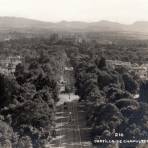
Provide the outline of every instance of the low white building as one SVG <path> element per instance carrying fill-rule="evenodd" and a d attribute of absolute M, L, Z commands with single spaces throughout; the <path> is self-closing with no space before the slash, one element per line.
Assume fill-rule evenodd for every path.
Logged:
<path fill-rule="evenodd" d="M 134 73 L 140 77 L 142 79 L 147 79 L 148 77 L 148 68 L 147 67 L 142 65 L 143 66 L 133 67 L 132 66 L 132 71 L 134 71 Z"/>
<path fill-rule="evenodd" d="M 138 77 L 144 80 L 146 80 L 148 77 L 148 64 L 144 64 L 140 65 L 136 64 L 137 63 L 132 64 L 129 62 L 125 62 L 117 60 L 106 60 L 106 64 L 108 68 L 112 68 L 113 69 L 121 67 L 125 67 L 125 68 L 129 69 L 129 72 L 134 72 L 134 74 L 140 76 Z"/>
<path fill-rule="evenodd" d="M 64 70 L 67 71 L 73 71 L 73 67 L 64 67 Z"/>
<path fill-rule="evenodd" d="M 116 68 L 122 67 L 131 68 L 132 66 L 133 65 L 129 62 L 127 62 L 116 60 L 106 60 L 106 63 L 107 67 L 115 69 Z"/>
<path fill-rule="evenodd" d="M 21 59 L 21 57 L 19 56 L 10 56 L 4 59 L 1 59 L 0 62 L 0 73 L 7 75 L 14 73 L 17 65 L 22 62 Z"/>

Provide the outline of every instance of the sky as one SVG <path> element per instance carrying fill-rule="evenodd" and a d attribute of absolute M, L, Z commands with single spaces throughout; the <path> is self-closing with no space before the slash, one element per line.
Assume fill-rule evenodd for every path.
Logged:
<path fill-rule="evenodd" d="M 82 21 L 91 22 L 103 20 L 113 21 L 122 23 L 126 24 L 130 24 L 136 21 L 148 21 L 148 0 L 0 0 L 0 16 L 9 16 L 22 17 L 40 20 L 44 21 L 57 22 L 64 20 L 69 21 Z"/>

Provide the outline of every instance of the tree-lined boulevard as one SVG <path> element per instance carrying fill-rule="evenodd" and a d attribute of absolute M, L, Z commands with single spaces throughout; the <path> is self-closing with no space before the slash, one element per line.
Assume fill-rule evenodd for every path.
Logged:
<path fill-rule="evenodd" d="M 78 100 L 78 96 L 77 96 L 73 94 L 70 95 L 70 101 L 69 98 L 69 94 L 62 94 L 60 98 L 60 101 L 56 104 L 58 105 L 56 113 L 56 138 L 54 138 L 50 146 L 51 146 L 51 148 L 74 148 L 91 148 L 90 135 L 90 127 L 89 129 L 86 125 L 86 118 L 85 107 L 83 103 L 79 103 Z M 68 107 L 65 111 L 64 106 L 64 102 L 67 102 L 67 107 Z M 71 122 L 69 112 L 73 113 L 72 114 L 72 117 Z"/>

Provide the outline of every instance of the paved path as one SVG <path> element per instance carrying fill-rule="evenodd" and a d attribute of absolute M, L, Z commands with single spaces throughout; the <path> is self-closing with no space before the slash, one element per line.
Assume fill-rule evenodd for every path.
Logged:
<path fill-rule="evenodd" d="M 60 102 L 58 104 L 56 115 L 56 127 L 57 135 L 55 139 L 54 138 L 50 146 L 52 148 L 92 148 L 89 136 L 90 131 L 91 130 L 86 127 L 86 121 L 85 116 L 84 107 L 83 103 L 78 103 L 78 97 L 71 94 L 70 97 L 70 101 L 68 95 L 62 95 L 61 98 Z M 66 101 L 68 105 L 68 109 L 64 111 L 63 102 Z M 68 121 L 70 120 L 69 116 L 69 112 L 73 113 L 72 114 L 72 121 Z"/>

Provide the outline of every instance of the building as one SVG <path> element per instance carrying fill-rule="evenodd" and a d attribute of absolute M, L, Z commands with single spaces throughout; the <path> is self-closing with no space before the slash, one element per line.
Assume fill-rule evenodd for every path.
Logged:
<path fill-rule="evenodd" d="M 74 82 L 73 67 L 68 66 L 70 67 L 66 66 L 65 66 L 63 70 L 65 71 L 63 71 L 63 75 L 61 75 L 59 82 L 58 80 L 58 85 L 60 89 L 60 92 L 65 92 L 67 87 L 71 89 L 71 91 L 74 87 L 74 83 L 76 82 Z"/>
<path fill-rule="evenodd" d="M 140 76 L 138 77 L 144 80 L 146 80 L 148 77 L 148 65 L 144 64 L 140 66 L 139 65 L 135 65 L 135 63 L 132 67 L 131 72 L 134 72 L 134 74 Z"/>
<path fill-rule="evenodd" d="M 19 56 L 11 56 L 7 57 L 5 59 L 1 59 L 0 62 L 0 73 L 7 75 L 12 74 L 14 73 L 17 65 L 22 62 L 21 59 L 21 57 Z"/>
<path fill-rule="evenodd" d="M 4 75 L 9 75 L 9 70 L 5 68 L 0 67 L 0 73 Z"/>
<path fill-rule="evenodd" d="M 139 76 L 139 78 L 143 80 L 147 80 L 148 78 L 148 64 L 145 64 L 139 65 L 136 63 L 132 64 L 129 62 L 125 62 L 117 60 L 106 60 L 106 64 L 108 68 L 116 69 L 117 68 L 124 67 L 128 69 L 130 73 L 134 73 L 132 74 Z"/>
<path fill-rule="evenodd" d="M 132 69 L 136 75 L 137 75 L 142 79 L 147 79 L 148 75 L 148 71 L 147 67 L 141 66 L 139 67 L 133 67 Z"/>
<path fill-rule="evenodd" d="M 64 70 L 67 71 L 73 71 L 73 67 L 64 67 Z"/>
<path fill-rule="evenodd" d="M 131 69 L 132 65 L 130 62 L 125 62 L 117 60 L 106 60 L 106 64 L 108 68 L 112 68 L 113 69 L 123 67 L 130 69 Z"/>
<path fill-rule="evenodd" d="M 61 75 L 60 80 L 58 82 L 59 90 L 60 92 L 64 92 L 65 91 L 66 81 L 64 79 L 63 75 Z"/>

